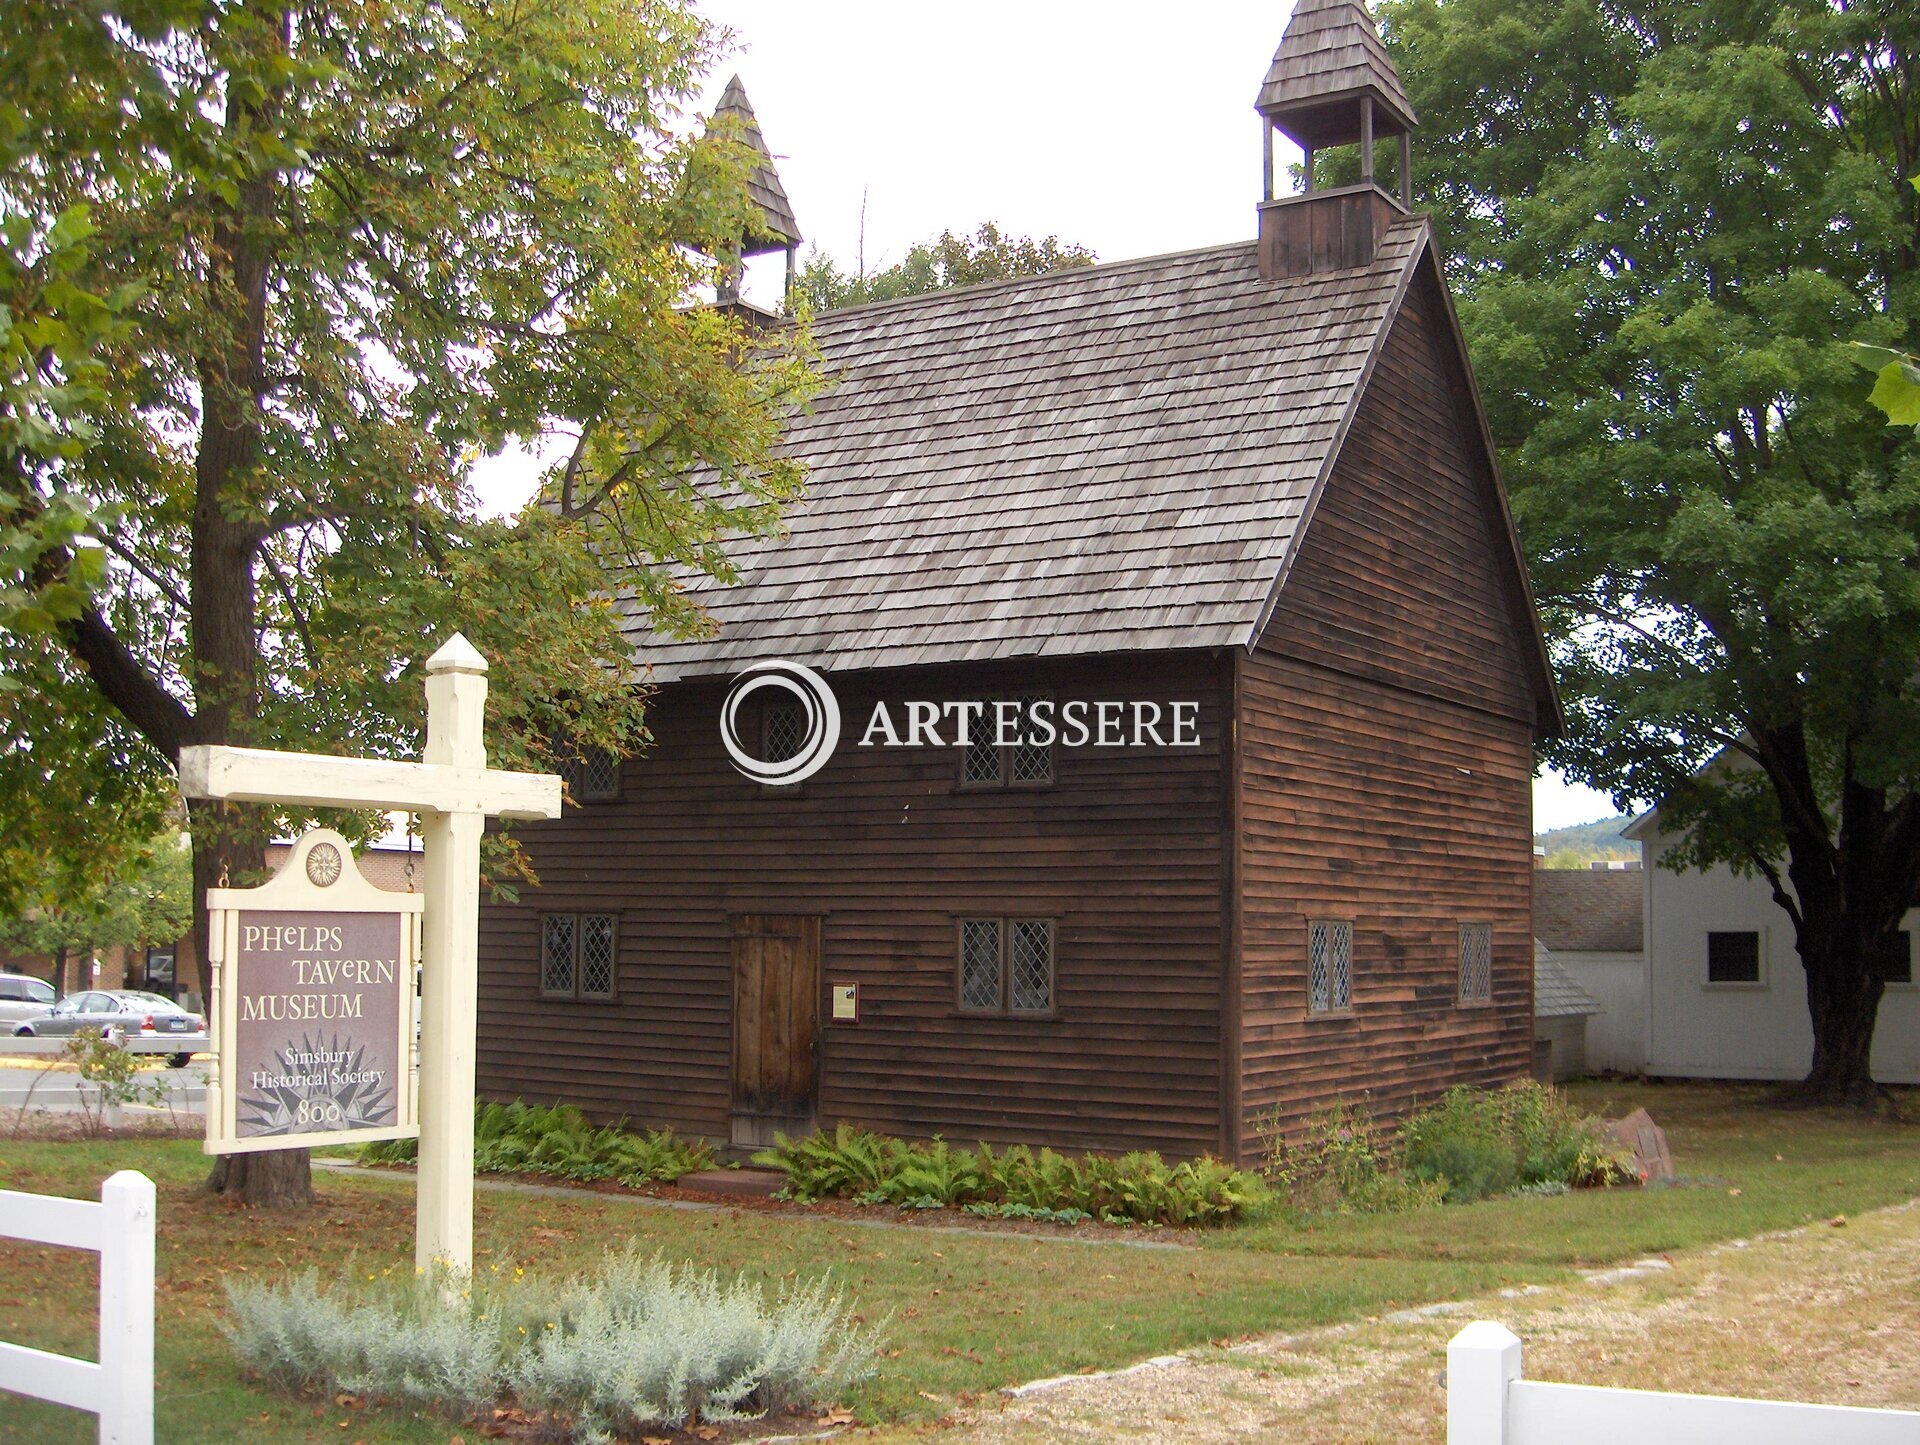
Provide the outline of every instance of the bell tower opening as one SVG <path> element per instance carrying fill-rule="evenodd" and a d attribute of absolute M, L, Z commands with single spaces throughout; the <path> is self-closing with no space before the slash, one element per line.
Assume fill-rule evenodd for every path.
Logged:
<path fill-rule="evenodd" d="M 1259 253 L 1263 279 L 1272 280 L 1362 266 L 1372 262 L 1385 231 L 1396 217 L 1411 212 L 1411 135 L 1418 123 L 1403 86 L 1363 0 L 1301 0 L 1291 16 L 1256 103 L 1263 139 L 1263 198 L 1260 205 Z M 1347 145 L 1358 145 L 1362 177 L 1357 184 L 1316 189 L 1315 158 L 1319 151 Z M 1305 152 L 1304 188 L 1298 195 L 1275 195 L 1274 133 L 1285 135 Z M 1377 141 L 1395 137 L 1399 137 L 1398 195 L 1383 189 L 1374 173 Z"/>

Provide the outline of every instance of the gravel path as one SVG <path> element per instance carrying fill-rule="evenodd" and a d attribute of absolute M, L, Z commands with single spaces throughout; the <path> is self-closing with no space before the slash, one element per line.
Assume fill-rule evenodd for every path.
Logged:
<path fill-rule="evenodd" d="M 1595 1273 L 1570 1284 L 1514 1291 L 1468 1304 L 1402 1312 L 1381 1319 L 1188 1352 L 1106 1376 L 1072 1377 L 1012 1391 L 995 1407 L 956 1414 L 942 1429 L 911 1431 L 911 1439 L 943 1442 L 1152 1441 L 1295 1441 L 1347 1445 L 1363 1442 L 1445 1441 L 1445 1344 L 1468 1319 L 1496 1318 L 1523 1337 L 1528 1376 L 1587 1384 L 1920 1409 L 1920 1359 L 1914 1323 L 1920 1319 L 1920 1200 L 1902 1207 Z"/>

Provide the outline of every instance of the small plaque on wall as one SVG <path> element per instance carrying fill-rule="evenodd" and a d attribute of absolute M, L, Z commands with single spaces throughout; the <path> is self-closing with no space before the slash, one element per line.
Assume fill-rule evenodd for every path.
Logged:
<path fill-rule="evenodd" d="M 859 1019 L 859 985 L 855 983 L 836 983 L 830 986 L 831 1002 L 831 1021 L 839 1023 L 857 1023 Z"/>

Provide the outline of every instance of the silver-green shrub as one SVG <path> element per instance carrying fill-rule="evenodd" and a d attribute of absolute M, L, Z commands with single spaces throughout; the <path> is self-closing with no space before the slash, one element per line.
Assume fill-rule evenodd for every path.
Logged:
<path fill-rule="evenodd" d="M 846 1301 L 824 1278 L 802 1286 L 786 1285 L 771 1303 L 754 1283 L 740 1276 L 723 1284 L 717 1275 L 628 1252 L 612 1259 L 601 1275 L 564 1286 L 553 1300 L 552 1313 L 509 1365 L 508 1383 L 522 1408 L 574 1420 L 577 1437 L 595 1438 L 628 1433 L 650 1424 L 684 1425 L 692 1420 L 726 1421 L 831 1399 L 874 1369 L 876 1333 L 859 1328 Z"/>
<path fill-rule="evenodd" d="M 284 1283 L 228 1282 L 229 1318 L 224 1329 L 243 1364 L 263 1377 L 297 1388 L 335 1390 L 467 1413 L 493 1402 L 500 1390 L 505 1356 L 499 1307 L 484 1297 L 476 1306 L 468 1295 L 457 1308 L 442 1302 L 442 1281 L 394 1281 L 383 1275 L 321 1291 L 315 1272 L 309 1271 Z"/>
<path fill-rule="evenodd" d="M 846 1299 L 825 1280 L 783 1286 L 771 1300 L 744 1276 L 731 1280 L 628 1250 L 611 1257 L 597 1274 L 552 1285 L 516 1271 L 485 1271 L 471 1280 L 393 1280 L 356 1271 L 324 1291 L 312 1271 L 279 1284 L 230 1283 L 227 1334 L 244 1365 L 261 1376 L 296 1389 L 334 1390 L 472 1415 L 511 1397 L 562 1437 L 595 1442 L 657 1426 L 731 1420 L 830 1401 L 875 1369 L 878 1331 L 862 1329 Z"/>

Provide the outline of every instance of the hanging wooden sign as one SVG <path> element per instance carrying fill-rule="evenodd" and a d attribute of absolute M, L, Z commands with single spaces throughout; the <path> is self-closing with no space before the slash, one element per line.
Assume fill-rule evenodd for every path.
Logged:
<path fill-rule="evenodd" d="M 343 837 L 319 828 L 301 838 L 276 877 L 257 888 L 208 890 L 212 987 L 209 1014 L 217 1068 L 209 1082 L 206 1152 L 218 1154 L 374 1141 L 417 1136 L 417 959 L 423 895 L 380 890 L 363 878 Z"/>

